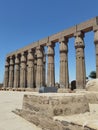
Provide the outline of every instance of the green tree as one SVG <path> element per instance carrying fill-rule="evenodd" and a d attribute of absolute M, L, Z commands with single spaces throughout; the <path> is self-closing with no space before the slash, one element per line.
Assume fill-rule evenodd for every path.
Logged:
<path fill-rule="evenodd" d="M 91 71 L 89 77 L 93 79 L 97 78 L 96 77 L 96 71 Z"/>

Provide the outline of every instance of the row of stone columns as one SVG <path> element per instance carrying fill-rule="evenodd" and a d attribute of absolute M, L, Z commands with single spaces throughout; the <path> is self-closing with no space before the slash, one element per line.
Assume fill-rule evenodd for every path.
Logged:
<path fill-rule="evenodd" d="M 42 86 L 45 86 L 46 82 L 46 74 L 45 76 L 46 70 L 45 61 L 46 56 L 44 52 L 44 48 L 42 46 L 38 46 L 36 49 L 36 57 L 35 55 L 35 51 L 32 50 L 32 49 L 28 51 L 27 58 L 25 55 L 27 54 L 23 53 L 22 53 L 20 58 L 20 60 L 18 55 L 15 55 L 15 59 L 13 62 L 13 57 L 11 56 L 8 62 L 8 58 L 6 61 L 5 68 L 5 73 L 4 86 L 7 87 L 15 87 L 15 88 L 19 87 L 23 88 L 30 87 L 28 88 L 36 87 L 38 88 Z M 77 88 L 85 88 L 86 78 L 85 62 L 84 47 L 85 49 L 84 40 L 84 34 L 81 32 L 77 32 L 74 34 L 75 40 L 76 59 L 76 84 Z M 69 82 L 68 63 L 68 38 L 64 37 L 62 37 L 59 39 L 60 47 L 60 86 L 64 88 L 68 88 L 69 86 Z M 54 50 L 55 44 L 51 42 L 47 44 L 48 48 L 47 53 L 48 59 L 47 78 L 47 86 L 54 86 L 55 84 L 55 71 L 54 58 L 55 52 Z M 95 34 L 94 39 L 96 50 L 96 68 L 97 78 L 98 76 L 98 29 L 94 28 Z"/>

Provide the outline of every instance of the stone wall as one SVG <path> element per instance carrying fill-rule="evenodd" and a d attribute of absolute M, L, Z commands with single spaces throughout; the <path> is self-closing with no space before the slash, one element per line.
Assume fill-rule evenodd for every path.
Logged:
<path fill-rule="evenodd" d="M 84 92 L 80 93 L 76 92 L 78 93 L 45 93 L 37 94 L 39 93 L 34 93 L 31 95 L 24 95 L 23 101 L 23 105 L 21 110 L 17 109 L 14 112 L 32 123 L 33 123 L 37 126 L 41 127 L 42 129 L 43 130 L 93 130 L 93 129 L 80 126 L 76 124 L 72 124 L 68 122 L 62 122 L 57 120 L 53 120 L 53 117 L 56 116 L 63 116 L 77 114 L 88 112 L 89 112 L 89 103 L 93 104 L 94 103 L 98 104 L 98 93 L 94 92 L 90 93 L 91 92 Z"/>
<path fill-rule="evenodd" d="M 57 120 L 53 120 L 53 117 L 56 116 L 63 116 L 77 114 L 84 113 L 89 111 L 89 103 L 94 103 L 98 104 L 98 93 L 94 92 L 90 93 L 91 92 L 84 92 L 80 93 L 47 93 L 49 94 L 44 93 L 38 94 L 39 93 L 34 93 L 31 95 L 25 95 L 23 99 L 23 105 L 21 110 L 17 109 L 14 112 L 32 123 L 33 123 L 37 126 L 41 127 L 42 129 L 43 130 L 93 130 L 93 129 L 80 126 L 76 124 L 72 124 L 67 122 L 62 122 Z"/>
<path fill-rule="evenodd" d="M 88 101 L 84 99 L 86 98 L 85 97 L 84 94 L 71 94 L 65 95 L 67 94 L 61 94 L 63 95 L 60 94 L 49 96 L 45 94 L 39 94 L 35 95 L 25 95 L 23 101 L 23 108 L 21 109 L 26 110 L 40 112 L 40 113 L 48 116 L 49 114 L 49 116 L 66 115 L 70 115 L 79 113 L 83 113 L 87 111 L 89 111 Z"/>

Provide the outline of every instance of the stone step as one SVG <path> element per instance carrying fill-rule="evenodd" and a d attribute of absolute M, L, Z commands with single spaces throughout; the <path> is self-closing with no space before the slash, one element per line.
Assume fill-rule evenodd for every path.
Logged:
<path fill-rule="evenodd" d="M 70 124 L 74 126 L 81 126 L 79 127 L 84 129 L 83 130 L 87 129 L 88 130 L 98 130 L 98 114 L 94 113 L 96 114 L 93 113 L 93 114 L 89 112 L 82 114 L 78 114 L 70 116 L 55 116 L 54 119 L 56 121 L 60 121 L 63 125 Z"/>

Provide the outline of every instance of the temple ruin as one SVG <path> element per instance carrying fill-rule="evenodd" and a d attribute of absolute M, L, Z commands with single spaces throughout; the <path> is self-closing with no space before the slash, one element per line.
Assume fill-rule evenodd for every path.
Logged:
<path fill-rule="evenodd" d="M 18 50 L 11 53 L 6 56 L 5 70 L 4 81 L 4 87 L 7 88 L 39 88 L 42 86 L 55 86 L 55 73 L 54 56 L 56 52 L 54 52 L 54 48 L 56 43 L 59 42 L 60 46 L 59 50 L 60 56 L 60 69 L 59 79 L 60 87 L 64 88 L 68 88 L 69 87 L 69 83 L 68 58 L 68 42 L 70 38 L 74 37 L 75 39 L 75 44 L 74 44 L 76 52 L 76 88 L 81 89 L 85 88 L 86 80 L 85 60 L 84 49 L 85 49 L 84 38 L 86 32 L 93 31 L 94 33 L 94 41 L 96 49 L 96 69 L 97 79 L 98 77 L 98 17 L 94 18 L 89 20 L 85 22 L 81 23 L 63 31 L 50 36 L 33 43 L 23 48 Z M 46 55 L 48 58 L 47 69 L 45 65 L 45 63 L 46 65 Z M 45 54 L 45 46 L 47 46 L 47 54 Z M 46 68 L 47 70 L 47 84 L 46 81 Z"/>

